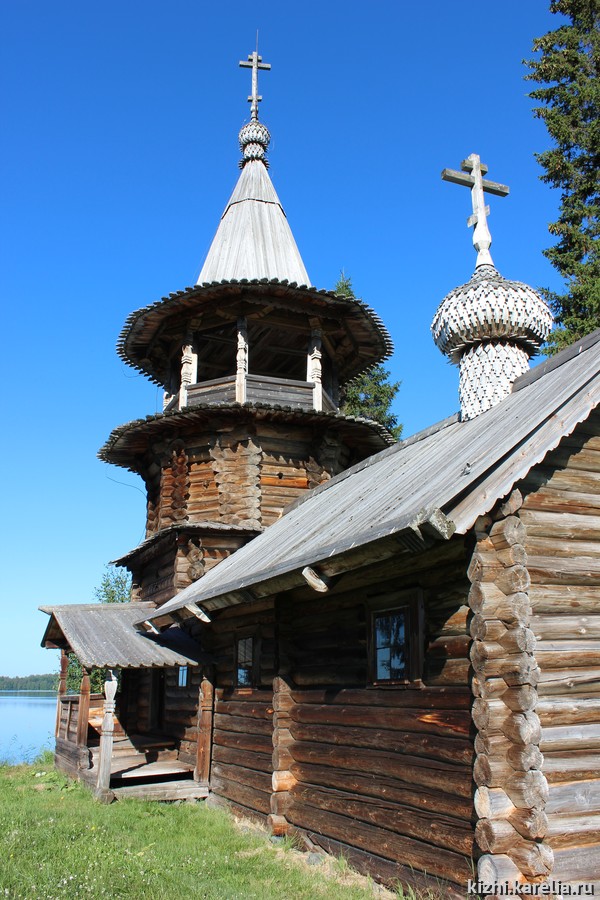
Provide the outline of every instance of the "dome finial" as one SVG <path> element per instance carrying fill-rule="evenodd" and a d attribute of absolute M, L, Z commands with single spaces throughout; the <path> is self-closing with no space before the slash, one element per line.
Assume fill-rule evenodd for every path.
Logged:
<path fill-rule="evenodd" d="M 461 163 L 462 172 L 445 168 L 442 172 L 442 179 L 448 181 L 470 187 L 473 213 L 467 220 L 468 227 L 474 226 L 473 241 L 474 246 L 478 253 L 476 267 L 493 264 L 489 250 L 492 241 L 491 236 L 487 223 L 487 217 L 490 211 L 485 203 L 484 192 L 491 193 L 500 196 L 507 196 L 509 192 L 509 187 L 483 178 L 489 168 L 481 162 L 480 157 L 476 154 L 472 154 Z"/>
<path fill-rule="evenodd" d="M 252 68 L 252 93 L 248 96 L 248 100 L 251 104 L 251 121 L 242 128 L 239 134 L 239 143 L 244 157 L 239 164 L 242 169 L 247 161 L 259 159 L 263 161 L 267 167 L 266 154 L 270 140 L 270 134 L 268 130 L 258 119 L 258 103 L 263 99 L 258 93 L 258 69 L 271 70 L 271 65 L 262 62 L 262 58 L 258 53 L 258 32 L 257 35 L 257 49 L 248 56 L 248 60 L 239 62 L 240 67 Z"/>
<path fill-rule="evenodd" d="M 271 65 L 262 62 L 262 58 L 258 53 L 258 32 L 257 34 L 257 48 L 252 54 L 248 55 L 247 61 L 240 61 L 238 66 L 252 69 L 252 93 L 248 96 L 248 100 L 251 104 L 251 121 L 254 122 L 258 121 L 258 103 L 263 99 L 258 93 L 258 70 L 271 70 Z"/>

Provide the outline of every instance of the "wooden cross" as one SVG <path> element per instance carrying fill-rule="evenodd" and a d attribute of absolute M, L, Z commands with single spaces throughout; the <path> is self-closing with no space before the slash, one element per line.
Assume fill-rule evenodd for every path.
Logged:
<path fill-rule="evenodd" d="M 258 103 L 263 99 L 258 93 L 258 69 L 270 70 L 271 65 L 263 63 L 262 58 L 256 49 L 253 53 L 248 56 L 248 60 L 239 62 L 240 67 L 252 68 L 252 92 L 248 99 L 251 104 L 251 120 L 255 122 L 258 118 Z"/>
<path fill-rule="evenodd" d="M 489 168 L 481 162 L 480 157 L 476 154 L 472 154 L 460 164 L 462 171 L 447 169 L 442 170 L 442 180 L 470 187 L 473 213 L 467 220 L 468 227 L 474 226 L 473 243 L 478 252 L 477 265 L 493 264 L 489 249 L 491 245 L 491 236 L 487 223 L 487 217 L 490 212 L 489 206 L 485 205 L 484 192 L 503 197 L 509 195 L 509 187 L 483 178 Z"/>

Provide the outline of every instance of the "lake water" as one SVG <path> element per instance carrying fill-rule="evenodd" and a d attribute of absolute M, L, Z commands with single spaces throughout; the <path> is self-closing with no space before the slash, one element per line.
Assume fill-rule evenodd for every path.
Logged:
<path fill-rule="evenodd" d="M 40 751 L 53 747 L 56 710 L 56 696 L 55 692 L 35 691 L 0 691 L 0 762 L 16 763 L 33 761 Z"/>

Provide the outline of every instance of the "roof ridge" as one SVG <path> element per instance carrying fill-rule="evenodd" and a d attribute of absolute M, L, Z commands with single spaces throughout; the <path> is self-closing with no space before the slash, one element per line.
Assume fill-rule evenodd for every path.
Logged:
<path fill-rule="evenodd" d="M 526 372 L 515 380 L 512 386 L 512 394 L 531 384 L 549 372 L 559 367 L 581 353 L 589 349 L 597 343 L 600 339 L 600 328 L 598 328 L 575 343 L 565 348 L 555 355 Z"/>

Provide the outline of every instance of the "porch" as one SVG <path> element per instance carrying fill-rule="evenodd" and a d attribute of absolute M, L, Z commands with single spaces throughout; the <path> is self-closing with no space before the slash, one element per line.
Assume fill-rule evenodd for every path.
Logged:
<path fill-rule="evenodd" d="M 89 678 L 84 674 L 80 694 L 59 694 L 57 701 L 57 727 L 55 741 L 55 763 L 58 769 L 88 785 L 100 799 L 108 800 L 132 797 L 157 800 L 202 799 L 208 795 L 208 784 L 197 779 L 194 765 L 179 758 L 179 741 L 162 733 L 126 734 L 115 708 L 105 723 L 105 707 L 112 705 L 109 686 L 106 697 L 102 694 L 89 694 Z"/>
<path fill-rule="evenodd" d="M 199 739 L 200 726 L 206 733 L 206 714 L 212 715 L 212 699 L 202 702 L 206 688 L 201 680 L 201 652 L 196 642 L 178 628 L 168 628 L 164 636 L 143 634 L 134 626 L 146 604 L 98 606 L 75 628 L 76 608 L 46 608 L 52 616 L 42 645 L 61 648 L 61 671 L 57 704 L 55 739 L 55 763 L 57 768 L 90 787 L 98 799 L 107 802 L 125 797 L 158 800 L 203 799 L 208 795 L 209 772 L 202 752 L 204 744 Z M 190 671 L 195 672 L 194 683 L 179 699 L 185 706 L 190 722 L 185 741 L 163 716 L 167 675 L 171 682 L 183 673 L 187 676 Z M 67 693 L 68 653 L 74 653 L 84 668 L 78 694 Z M 91 693 L 89 669 L 109 666 L 103 693 Z M 152 688 L 140 695 L 138 682 L 142 675 Z M 109 654 L 105 637 L 107 627 L 114 628 Z M 145 705 L 145 714 L 140 714 L 140 704 Z"/>

